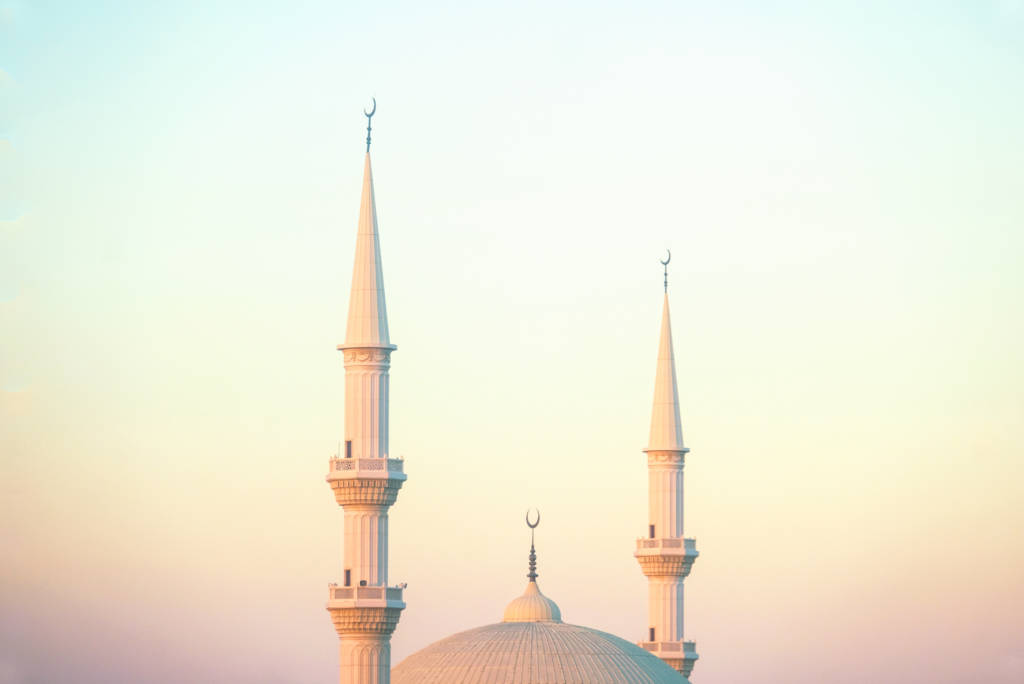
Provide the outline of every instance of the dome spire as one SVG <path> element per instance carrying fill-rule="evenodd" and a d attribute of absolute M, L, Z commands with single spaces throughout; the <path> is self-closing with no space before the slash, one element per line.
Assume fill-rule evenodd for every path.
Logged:
<path fill-rule="evenodd" d="M 536 520 L 531 523 L 529 509 L 526 514 L 526 524 L 531 530 L 531 547 L 529 557 L 529 565 L 528 582 L 523 594 L 508 604 L 504 613 L 503 622 L 561 622 L 561 613 L 556 603 L 542 594 L 536 579 L 538 575 L 536 571 L 536 554 L 534 542 L 534 530 L 540 524 L 540 511 L 536 509 Z"/>
<path fill-rule="evenodd" d="M 538 575 L 536 571 L 536 555 L 534 543 L 534 530 L 539 525 L 540 519 L 539 509 L 535 509 L 537 514 L 535 522 L 530 523 L 530 510 L 526 511 L 526 524 L 531 530 L 531 545 L 529 557 L 529 572 L 527 576 L 530 582 L 535 582 Z"/>

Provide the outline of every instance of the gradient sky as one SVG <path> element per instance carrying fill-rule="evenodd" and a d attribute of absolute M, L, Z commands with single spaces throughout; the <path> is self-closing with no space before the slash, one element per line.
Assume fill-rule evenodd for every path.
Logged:
<path fill-rule="evenodd" d="M 687 634 L 699 643 L 695 683 L 1024 682 L 1024 125 L 1024 5 L 1020 1 L 527 3 L 247 2 L 0 2 L 0 684 L 335 682 L 337 639 L 324 608 L 326 583 L 341 578 L 341 513 L 322 478 L 342 432 L 343 368 L 335 346 L 344 335 L 365 130 L 361 108 L 376 95 L 374 167 L 392 338 L 392 446 L 410 476 L 391 514 L 391 581 L 408 581 L 407 608 L 393 639 L 394 661 L 452 632 L 496 621 L 526 582 L 526 506 L 544 512 L 537 539 L 541 585 L 570 621 L 640 640 L 646 629 L 646 584 L 631 553 L 646 524 L 646 444 L 657 342 L 663 249 L 672 248 L 671 295 L 687 460 L 686 528 L 702 552 L 687 583 Z"/>

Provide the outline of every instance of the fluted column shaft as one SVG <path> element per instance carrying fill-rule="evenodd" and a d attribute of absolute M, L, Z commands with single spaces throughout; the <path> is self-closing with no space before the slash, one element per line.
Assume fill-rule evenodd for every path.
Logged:
<path fill-rule="evenodd" d="M 388 506 L 358 505 L 350 504 L 344 507 L 344 567 L 351 573 L 351 585 L 359 587 L 364 580 L 367 586 L 386 586 L 388 579 Z"/>
<path fill-rule="evenodd" d="M 340 455 L 355 458 L 386 458 L 388 454 L 389 414 L 389 370 L 391 349 L 378 347 L 360 348 L 345 347 L 345 407 L 344 438 L 346 442 L 345 452 Z"/>
<path fill-rule="evenodd" d="M 684 618 L 683 603 L 684 583 L 682 577 L 657 576 L 648 578 L 649 608 L 649 614 L 650 626 L 655 629 L 655 641 L 679 641 L 683 639 L 684 631 Z"/>
<path fill-rule="evenodd" d="M 663 463 L 651 463 L 651 455 L 672 454 L 677 452 L 649 452 L 649 524 L 654 526 L 654 537 L 683 537 L 683 462 L 674 460 Z"/>
<path fill-rule="evenodd" d="M 374 634 L 352 634 L 340 640 L 340 684 L 380 684 L 388 682 L 390 677 L 390 635 Z"/>

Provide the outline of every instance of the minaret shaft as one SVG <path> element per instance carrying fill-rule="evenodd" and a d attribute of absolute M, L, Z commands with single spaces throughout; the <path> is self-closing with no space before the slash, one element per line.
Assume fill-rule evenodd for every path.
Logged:
<path fill-rule="evenodd" d="M 364 682 L 388 682 L 390 678 L 390 637 L 377 639 L 372 635 L 368 635 L 359 640 L 351 639 L 342 639 L 340 645 L 340 683 L 345 684 L 360 684 Z"/>
<path fill-rule="evenodd" d="M 345 370 L 345 456 L 353 458 L 386 458 L 388 454 L 389 422 L 389 375 L 387 363 L 371 362 L 377 358 L 386 357 L 388 350 L 377 348 L 355 348 L 343 346 L 346 361 Z"/>
<path fill-rule="evenodd" d="M 683 533 L 683 469 L 679 467 L 649 467 L 649 525 L 653 525 L 656 537 L 681 537 Z"/>
<path fill-rule="evenodd" d="M 330 585 L 327 608 L 340 638 L 339 665 L 340 684 L 388 684 L 390 680 L 390 637 L 405 606 L 402 587 L 388 587 L 388 512 L 406 478 L 402 460 L 389 457 L 389 374 L 391 353 L 396 349 L 389 338 L 370 154 L 366 156 L 345 344 L 337 346 L 344 353 L 345 385 L 344 448 L 330 463 L 327 480 L 344 512 L 343 581 Z"/>
<path fill-rule="evenodd" d="M 351 586 L 362 586 L 363 581 L 368 586 L 386 586 L 388 579 L 388 521 L 387 506 L 371 506 L 363 507 L 350 505 L 344 508 L 344 564 L 349 576 Z"/>
<path fill-rule="evenodd" d="M 684 637 L 683 593 L 684 589 L 683 578 L 670 576 L 658 576 L 649 578 L 648 588 L 649 625 L 655 629 L 655 641 L 664 642 L 682 641 Z"/>

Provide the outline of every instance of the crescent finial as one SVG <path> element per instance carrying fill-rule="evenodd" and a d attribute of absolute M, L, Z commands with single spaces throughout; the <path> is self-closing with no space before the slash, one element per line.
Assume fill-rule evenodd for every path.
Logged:
<path fill-rule="evenodd" d="M 533 509 L 536 513 L 536 521 L 532 523 L 530 521 L 530 509 L 528 509 L 526 513 L 526 523 L 528 527 L 532 529 L 536 528 L 539 524 L 540 520 L 540 516 L 539 509 Z"/>
<path fill-rule="evenodd" d="M 369 152 L 371 141 L 371 128 L 372 116 L 375 114 L 377 105 L 375 97 L 372 97 L 372 109 L 368 113 L 364 107 L 363 113 L 367 118 L 367 128 L 366 151 Z"/>
<path fill-rule="evenodd" d="M 668 281 L 667 276 L 667 266 L 671 260 L 671 251 L 668 249 L 666 249 L 667 253 L 667 259 L 658 261 L 663 265 L 664 269 L 664 290 L 667 294 L 667 285 Z"/>

